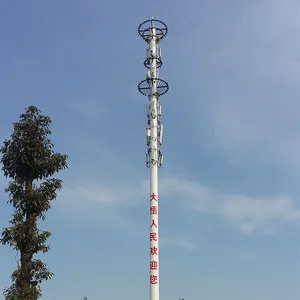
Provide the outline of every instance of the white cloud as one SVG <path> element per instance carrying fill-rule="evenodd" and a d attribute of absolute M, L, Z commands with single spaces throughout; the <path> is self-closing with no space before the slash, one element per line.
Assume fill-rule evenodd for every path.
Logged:
<path fill-rule="evenodd" d="M 172 203 L 178 205 L 180 209 L 181 205 L 197 212 L 219 216 L 231 224 L 238 227 L 241 232 L 246 233 L 250 233 L 258 230 L 266 234 L 273 233 L 280 223 L 300 221 L 300 209 L 295 206 L 292 198 L 285 196 L 250 196 L 239 194 L 226 194 L 213 189 L 200 183 L 176 178 L 162 178 L 160 182 L 160 194 L 165 200 L 172 199 Z M 134 226 L 134 221 L 128 218 L 126 209 L 141 204 L 148 192 L 148 181 L 144 181 L 134 185 L 130 185 L 126 187 L 120 187 L 119 183 L 101 185 L 97 184 L 88 184 L 84 186 L 78 186 L 73 189 L 66 188 L 60 197 L 64 206 L 80 213 L 90 215 L 94 213 L 94 216 L 106 222 L 113 219 L 117 222 L 124 223 L 124 219 Z M 177 246 L 186 248 L 191 250 L 196 246 L 184 238 L 175 241 Z M 171 243 L 167 239 L 164 243 Z M 114 217 L 109 218 L 110 214 Z"/>
<path fill-rule="evenodd" d="M 243 195 L 229 194 L 225 194 L 217 191 L 211 188 L 198 183 L 180 179 L 169 178 L 161 181 L 162 190 L 162 194 L 167 195 L 180 201 L 182 200 L 188 207 L 198 212 L 216 215 L 222 217 L 238 227 L 243 233 L 249 233 L 261 229 L 266 233 L 272 232 L 274 223 L 300 221 L 300 210 L 294 206 L 292 199 L 286 196 L 276 196 L 272 197 L 266 196 L 255 197 Z"/>
<path fill-rule="evenodd" d="M 73 187 L 69 186 L 66 184 L 58 196 L 58 201 L 52 205 L 59 207 L 58 212 L 60 214 L 65 214 L 67 211 L 70 220 L 75 224 L 83 222 L 93 226 L 96 224 L 101 224 L 101 228 L 105 230 L 107 227 L 111 227 L 129 232 L 127 233 L 133 235 L 139 234 L 139 229 L 136 225 L 135 221 L 128 213 L 132 207 L 136 206 L 144 199 L 147 192 L 145 189 L 144 183 L 137 184 L 135 188 L 131 184 L 130 187 L 121 186 L 118 182 L 102 182 L 97 183 L 85 182 L 81 184 L 77 184 Z"/>
<path fill-rule="evenodd" d="M 68 201 L 72 201 L 72 204 L 81 204 L 82 202 L 89 203 L 89 205 L 100 205 L 104 207 L 125 206 L 130 206 L 135 204 L 138 199 L 134 189 L 130 188 L 121 188 L 117 185 L 118 186 L 113 186 L 110 184 L 104 186 L 99 184 L 92 185 L 88 184 L 84 186 L 78 186 L 73 189 L 67 187 L 63 192 L 62 196 L 64 200 Z M 137 193 L 141 193 L 138 187 L 137 189 Z"/>
<path fill-rule="evenodd" d="M 99 182 L 88 182 L 78 183 L 73 187 L 66 184 L 59 196 L 65 205 L 80 206 L 86 207 L 87 202 L 92 209 L 98 206 L 105 208 L 122 208 L 135 206 L 144 201 L 147 194 L 149 185 L 148 181 L 141 181 L 126 183 L 126 178 L 120 179 L 119 178 L 112 182 L 99 179 Z"/>

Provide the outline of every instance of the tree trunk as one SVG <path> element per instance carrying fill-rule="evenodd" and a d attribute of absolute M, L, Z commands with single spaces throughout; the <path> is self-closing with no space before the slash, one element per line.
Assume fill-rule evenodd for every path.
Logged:
<path fill-rule="evenodd" d="M 24 295 L 26 295 L 29 291 L 31 278 L 30 277 L 30 271 L 29 266 L 32 258 L 32 254 L 28 253 L 21 253 L 21 264 L 22 284 L 21 288 L 23 296 Z"/>
<path fill-rule="evenodd" d="M 31 281 L 30 270 L 30 264 L 32 260 L 33 254 L 29 249 L 25 249 L 28 247 L 24 247 L 26 248 L 21 252 L 21 283 L 20 290 L 23 297 L 25 297 L 29 293 Z M 27 227 L 27 231 L 26 235 L 30 240 L 34 233 L 34 227 L 36 219 L 34 215 L 28 212 L 26 215 L 26 220 L 25 220 Z M 26 184 L 26 197 L 28 197 L 32 192 L 33 181 L 31 179 L 27 179 Z M 33 299 L 31 300 L 35 300 L 37 299 Z"/>

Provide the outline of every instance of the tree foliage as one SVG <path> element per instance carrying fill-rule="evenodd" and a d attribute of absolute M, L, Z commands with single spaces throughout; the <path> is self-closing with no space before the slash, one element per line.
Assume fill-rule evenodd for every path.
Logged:
<path fill-rule="evenodd" d="M 48 137 L 51 133 L 49 127 L 51 123 L 50 117 L 41 115 L 39 110 L 35 106 L 31 106 L 26 109 L 25 113 L 20 115 L 18 122 L 14 123 L 14 129 L 10 139 L 4 141 L 4 145 L 0 148 L 2 168 L 5 176 L 11 179 L 5 191 L 9 194 L 9 198 L 8 203 L 13 207 L 14 211 L 10 222 L 10 226 L 3 230 L 0 242 L 4 245 L 8 245 L 12 247 L 20 253 L 20 266 L 11 274 L 12 282 L 11 287 L 4 290 L 5 300 L 35 300 L 41 297 L 41 292 L 40 285 L 43 281 L 48 280 L 52 277 L 53 273 L 48 270 L 46 265 L 40 260 L 32 257 L 39 252 L 46 253 L 50 248 L 46 243 L 51 233 L 47 231 L 42 231 L 38 229 L 38 221 L 45 220 L 47 211 L 51 208 L 50 202 L 56 198 L 57 191 L 61 189 L 62 185 L 62 180 L 51 178 L 54 174 L 67 167 L 67 156 L 54 152 L 53 145 Z"/>

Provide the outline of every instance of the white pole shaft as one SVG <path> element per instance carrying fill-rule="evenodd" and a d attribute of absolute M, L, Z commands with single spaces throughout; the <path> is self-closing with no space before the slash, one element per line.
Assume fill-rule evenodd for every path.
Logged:
<path fill-rule="evenodd" d="M 157 69 L 155 56 L 157 55 L 156 33 L 154 28 L 152 28 L 152 36 L 149 43 L 151 56 L 150 61 L 150 75 L 152 79 L 150 87 L 151 88 L 150 101 L 151 112 L 150 117 L 150 130 L 151 134 L 150 141 L 150 147 L 151 151 L 150 160 L 150 300 L 159 300 L 159 242 L 158 219 L 158 131 L 157 108 L 157 88 L 155 78 L 157 78 Z"/>

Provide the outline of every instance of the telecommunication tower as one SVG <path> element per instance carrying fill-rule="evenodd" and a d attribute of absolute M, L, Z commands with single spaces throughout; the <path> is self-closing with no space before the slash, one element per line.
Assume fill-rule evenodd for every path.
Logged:
<path fill-rule="evenodd" d="M 158 70 L 162 65 L 161 50 L 158 46 L 159 42 L 166 36 L 168 29 L 164 22 L 152 18 L 141 23 L 138 28 L 138 33 L 147 43 L 149 47 L 146 51 L 146 58 L 143 65 L 148 69 L 145 80 L 141 81 L 138 86 L 139 92 L 148 98 L 148 102 L 146 106 L 147 116 L 146 139 L 147 148 L 146 157 L 146 165 L 150 170 L 150 195 L 149 199 L 150 205 L 150 232 L 149 236 L 150 240 L 150 273 L 149 277 L 150 291 L 150 300 L 159 300 L 159 245 L 158 198 L 158 168 L 160 168 L 163 162 L 163 156 L 160 148 L 162 144 L 163 126 L 161 122 L 161 106 L 159 102 L 159 97 L 166 93 L 169 89 L 168 83 L 159 78 Z"/>

